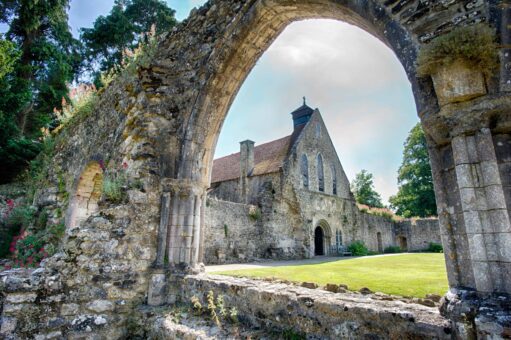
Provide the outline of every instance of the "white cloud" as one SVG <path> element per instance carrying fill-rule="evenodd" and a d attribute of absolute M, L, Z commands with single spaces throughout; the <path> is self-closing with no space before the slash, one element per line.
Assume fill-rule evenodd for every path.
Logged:
<path fill-rule="evenodd" d="M 291 24 L 277 39 L 260 59 L 243 85 L 234 102 L 224 126 L 217 148 L 216 157 L 238 151 L 240 141 L 249 137 L 258 144 L 291 133 L 292 125 L 289 113 L 301 104 L 301 96 L 307 96 L 309 105 L 320 109 L 344 168 L 350 180 L 363 168 L 374 174 L 376 190 L 381 194 L 385 201 L 397 191 L 397 171 L 401 162 L 402 146 L 408 132 L 417 120 L 411 88 L 401 65 L 390 49 L 371 35 L 353 26 L 330 20 L 311 20 Z"/>

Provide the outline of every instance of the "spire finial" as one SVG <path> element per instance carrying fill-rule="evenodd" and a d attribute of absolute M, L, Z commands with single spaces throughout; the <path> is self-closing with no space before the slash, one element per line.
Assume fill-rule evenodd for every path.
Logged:
<path fill-rule="evenodd" d="M 303 105 L 306 105 L 306 98 L 304 95 L 303 100 Z"/>

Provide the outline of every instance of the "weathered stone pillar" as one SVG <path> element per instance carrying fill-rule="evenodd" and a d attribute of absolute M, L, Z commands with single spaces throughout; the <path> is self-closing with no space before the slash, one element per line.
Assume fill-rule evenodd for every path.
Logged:
<path fill-rule="evenodd" d="M 161 212 L 158 242 L 157 258 L 155 262 L 156 267 L 162 267 L 168 264 L 168 268 L 173 269 L 178 267 L 182 269 L 188 268 L 193 270 L 199 265 L 200 259 L 200 251 L 203 226 L 204 221 L 201 217 L 201 211 L 204 204 L 204 200 L 206 196 L 204 187 L 200 185 L 186 181 L 169 180 L 163 185 L 164 189 L 161 200 Z"/>
<path fill-rule="evenodd" d="M 450 291 L 446 296 L 441 312 L 453 321 L 459 337 L 467 338 L 499 335 L 511 331 L 511 327 L 502 322 L 501 316 L 509 315 L 511 301 L 509 297 L 511 293 L 511 225 L 506 201 L 502 176 L 503 171 L 499 168 L 499 158 L 495 150 L 494 136 L 489 128 L 482 128 L 472 133 L 462 133 L 452 138 L 450 145 L 434 148 L 430 151 L 437 196 L 442 237 L 448 272 Z"/>
<path fill-rule="evenodd" d="M 472 270 L 474 279 L 472 288 L 480 292 L 495 293 L 493 292 L 511 293 L 511 227 L 506 204 L 491 132 L 486 127 L 472 136 L 460 136 L 453 138 L 452 145 L 458 188 L 460 193 L 461 205 L 467 240 L 466 246 L 470 257 L 470 267 L 461 270 Z"/>

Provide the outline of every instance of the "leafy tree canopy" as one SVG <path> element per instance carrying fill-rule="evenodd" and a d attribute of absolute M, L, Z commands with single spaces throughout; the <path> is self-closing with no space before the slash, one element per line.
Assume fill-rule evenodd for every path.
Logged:
<path fill-rule="evenodd" d="M 383 208 L 383 206 L 380 195 L 375 191 L 374 186 L 373 179 L 373 175 L 366 170 L 363 170 L 357 174 L 351 185 L 351 189 L 355 197 L 356 201 L 360 204 L 364 204 L 371 207 Z"/>
<path fill-rule="evenodd" d="M 4 40 L 0 33 L 0 80 L 6 75 L 14 70 L 15 62 L 19 59 L 20 53 L 16 48 L 14 43 L 8 40 Z"/>
<path fill-rule="evenodd" d="M 81 61 L 79 50 L 79 42 L 72 37 L 68 24 L 68 14 L 69 0 L 1 0 L 0 5 L 0 22 L 8 25 L 9 29 L 0 48 L 0 57 L 2 65 L 2 77 L 0 77 L 0 129 L 2 133 L 0 139 L 0 182 L 10 181 L 37 153 L 40 147 L 41 128 L 49 126 L 53 119 L 53 109 L 61 107 L 62 98 L 67 97 L 67 85 L 74 77 L 79 68 Z M 14 61 L 10 56 L 12 43 L 16 46 Z M 4 69 L 3 63 L 9 66 Z"/>
<path fill-rule="evenodd" d="M 159 0 L 116 0 L 112 9 L 108 15 L 98 17 L 94 23 L 93 28 L 81 28 L 81 38 L 85 47 L 84 54 L 92 71 L 96 72 L 96 79 L 100 71 L 105 71 L 122 62 L 123 54 L 126 49 L 134 49 L 143 38 L 145 32 L 151 32 L 151 27 L 154 25 L 157 34 L 167 31 L 176 24 L 175 11 L 168 6 L 165 1 Z"/>
<path fill-rule="evenodd" d="M 402 164 L 398 172 L 398 180 L 399 188 L 398 193 L 390 198 L 391 207 L 396 210 L 396 213 L 404 217 L 424 217 L 436 215 L 436 204 L 433 185 L 431 168 L 429 158 L 425 135 L 419 122 L 410 132 L 404 145 L 403 160 Z"/>

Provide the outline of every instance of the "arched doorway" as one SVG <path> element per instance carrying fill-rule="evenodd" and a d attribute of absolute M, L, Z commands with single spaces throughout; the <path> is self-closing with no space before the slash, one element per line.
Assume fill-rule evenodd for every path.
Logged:
<path fill-rule="evenodd" d="M 314 246 L 315 244 L 314 255 L 316 256 L 320 256 L 325 255 L 324 246 L 325 241 L 324 238 L 324 232 L 322 227 L 321 226 L 317 226 L 314 233 Z"/>
<path fill-rule="evenodd" d="M 404 236 L 400 236 L 398 237 L 399 247 L 400 247 L 402 251 L 408 251 L 407 240 L 408 239 Z"/>

